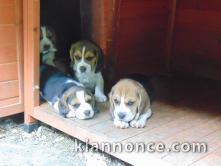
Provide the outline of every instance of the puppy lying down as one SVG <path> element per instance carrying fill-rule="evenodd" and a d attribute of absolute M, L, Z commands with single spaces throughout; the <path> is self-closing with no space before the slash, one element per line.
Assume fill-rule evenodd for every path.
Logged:
<path fill-rule="evenodd" d="M 145 126 L 147 119 L 151 116 L 152 112 L 150 106 L 150 98 L 145 89 L 140 83 L 134 80 L 130 79 L 121 79 L 118 83 L 113 86 L 110 93 L 109 92 L 110 104 L 110 111 L 112 115 L 114 122 L 114 126 L 120 128 L 128 128 L 129 126 L 137 128 L 142 128 Z"/>
<path fill-rule="evenodd" d="M 47 65 L 41 65 L 40 89 L 41 91 L 42 98 L 55 108 L 55 110 L 59 112 L 60 115 L 67 118 L 71 118 L 75 117 L 79 119 L 88 119 L 93 117 L 95 113 L 95 100 L 93 95 L 79 83 L 72 78 L 67 76 L 60 72 L 55 68 Z"/>

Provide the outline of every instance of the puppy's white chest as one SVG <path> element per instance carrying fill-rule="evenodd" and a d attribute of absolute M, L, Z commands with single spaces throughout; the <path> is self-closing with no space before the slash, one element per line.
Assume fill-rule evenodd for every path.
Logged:
<path fill-rule="evenodd" d="M 84 74 L 77 74 L 77 78 L 79 81 L 80 82 L 86 87 L 92 90 L 94 90 L 96 83 L 96 78 L 97 78 L 95 74 L 91 73 L 86 73 Z"/>

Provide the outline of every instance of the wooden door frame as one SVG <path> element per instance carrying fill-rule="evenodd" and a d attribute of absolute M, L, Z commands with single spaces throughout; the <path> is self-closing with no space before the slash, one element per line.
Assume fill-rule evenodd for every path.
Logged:
<path fill-rule="evenodd" d="M 34 107 L 39 105 L 39 51 L 39 47 L 40 25 L 40 0 L 23 0 L 23 18 L 24 22 L 23 26 L 24 34 L 24 109 L 25 115 L 24 122 L 26 125 L 30 125 L 36 122 L 36 121 L 33 117 Z"/>
<path fill-rule="evenodd" d="M 39 106 L 39 79 L 40 81 L 39 75 L 40 57 L 39 59 L 40 51 L 39 53 L 40 19 L 40 0 L 23 0 L 23 18 L 24 24 L 23 28 L 24 32 L 24 109 L 25 115 L 24 122 L 26 126 L 34 125 L 37 120 L 35 118 L 34 110 L 36 106 Z M 107 62 L 111 51 L 110 51 L 112 43 L 112 24 L 113 12 L 114 12 L 113 8 L 115 0 L 107 1 L 99 0 L 100 6 L 99 11 L 97 11 L 96 6 L 97 1 L 92 1 L 92 5 L 91 7 L 93 18 L 92 31 L 96 33 L 92 38 L 97 44 L 101 46 L 106 56 Z M 95 25 L 97 22 L 100 28 Z M 101 32 L 103 33 L 98 33 L 98 28 Z M 108 19 L 107 17 L 112 17 Z"/>

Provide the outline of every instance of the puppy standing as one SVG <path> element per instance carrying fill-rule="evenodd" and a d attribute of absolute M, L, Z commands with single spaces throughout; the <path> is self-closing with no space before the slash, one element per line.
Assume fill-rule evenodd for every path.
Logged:
<path fill-rule="evenodd" d="M 109 93 L 110 103 L 110 111 L 114 120 L 114 123 L 115 127 L 124 128 L 128 128 L 129 126 L 139 128 L 145 127 L 146 121 L 152 114 L 152 112 L 150 106 L 150 99 L 146 91 L 142 85 L 136 81 L 131 79 L 122 79 L 112 88 L 110 94 Z"/>
<path fill-rule="evenodd" d="M 41 61 L 44 65 L 45 64 L 52 66 L 56 66 L 54 62 L 55 58 L 55 53 L 57 50 L 55 46 L 56 44 L 56 39 L 54 31 L 50 28 L 46 26 L 42 26 L 41 28 L 40 39 L 40 45 Z"/>
<path fill-rule="evenodd" d="M 104 81 L 101 72 L 102 65 L 103 61 L 103 57 L 102 52 L 100 48 L 94 44 L 88 41 L 80 41 L 76 43 L 75 43 L 71 46 L 70 53 L 71 63 L 71 67 L 75 74 L 75 76 L 82 84 L 93 92 L 95 96 L 97 101 L 102 102 L 106 102 L 107 98 L 104 93 Z"/>

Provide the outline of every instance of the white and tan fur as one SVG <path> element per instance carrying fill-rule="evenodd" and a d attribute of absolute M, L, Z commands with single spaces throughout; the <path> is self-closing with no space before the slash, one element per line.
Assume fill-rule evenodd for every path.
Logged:
<path fill-rule="evenodd" d="M 147 119 L 151 117 L 152 113 L 150 106 L 150 99 L 144 87 L 138 82 L 134 80 L 130 79 L 123 79 L 118 82 L 118 83 L 114 85 L 109 94 L 110 102 L 110 111 L 112 115 L 114 122 L 114 126 L 118 128 L 127 128 L 130 126 L 136 128 L 141 128 L 145 127 L 145 126 Z"/>
<path fill-rule="evenodd" d="M 85 97 L 90 95 L 85 91 L 86 90 L 80 89 L 79 90 L 68 95 L 74 95 L 72 100 L 77 100 L 77 102 L 79 105 L 80 106 L 76 108 L 74 105 L 66 101 L 64 101 L 67 107 L 65 108 L 70 111 L 66 114 L 66 118 L 75 118 L 75 117 L 79 119 L 88 119 L 93 117 L 95 113 L 94 110 L 93 106 L 91 106 L 95 103 L 89 103 Z M 59 101 L 53 105 L 55 109 L 55 110 L 59 111 L 59 110 L 61 106 L 59 106 L 61 103 L 63 99 L 59 99 L 61 100 Z M 91 101 L 93 97 L 91 96 Z M 89 112 L 87 115 L 86 112 Z"/>
<path fill-rule="evenodd" d="M 93 92 L 97 101 L 102 102 L 106 102 L 107 98 L 104 93 L 104 81 L 99 67 L 101 66 L 101 56 L 103 56 L 100 49 L 97 46 L 90 42 L 86 41 L 79 41 L 81 42 L 74 43 L 71 47 L 70 51 L 71 63 L 71 67 L 73 70 L 78 81 L 82 83 L 82 84 Z M 92 55 L 90 56 L 95 58 L 96 63 L 91 63 L 84 58 L 87 57 L 88 53 Z M 80 56 L 81 58 L 77 60 L 75 57 Z M 83 71 L 80 69 L 84 69 Z"/>
<path fill-rule="evenodd" d="M 55 53 L 57 50 L 55 46 L 55 43 L 56 41 L 54 32 L 49 28 L 46 26 L 42 26 L 41 28 L 41 32 L 40 47 L 41 59 L 43 60 L 41 60 L 43 64 L 45 64 L 50 65 L 55 67 L 56 66 L 54 62 L 55 58 Z"/>
<path fill-rule="evenodd" d="M 51 105 L 53 106 L 58 113 L 62 116 L 66 118 L 73 118 L 75 117 L 79 119 L 87 119 L 92 118 L 97 110 L 95 107 L 95 99 L 93 95 L 89 90 L 85 88 L 78 82 L 72 78 L 64 74 L 57 69 L 51 66 L 47 65 L 41 65 L 41 70 L 40 87 L 41 97 Z"/>

